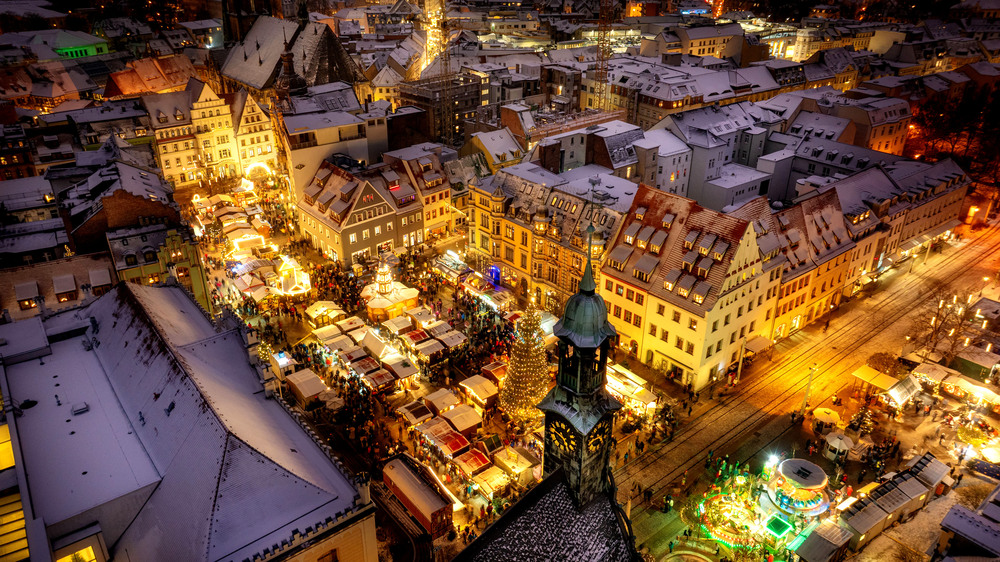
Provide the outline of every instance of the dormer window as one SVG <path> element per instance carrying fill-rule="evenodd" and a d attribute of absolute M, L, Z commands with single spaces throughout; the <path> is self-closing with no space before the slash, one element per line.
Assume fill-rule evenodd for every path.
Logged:
<path fill-rule="evenodd" d="M 646 212 L 646 208 L 644 207 L 640 207 L 636 209 L 635 216 L 636 220 L 641 221 L 642 221 Z"/>
<path fill-rule="evenodd" d="M 681 271 L 677 269 L 673 269 L 665 276 L 664 281 L 664 289 L 668 291 L 673 291 L 674 287 L 681 275 Z"/>
<path fill-rule="evenodd" d="M 662 227 L 666 229 L 670 229 L 675 218 L 675 215 L 667 213 L 662 220 Z"/>
<path fill-rule="evenodd" d="M 695 241 L 696 241 L 700 233 L 697 231 L 692 230 L 688 234 L 685 239 L 684 244 L 684 248 L 689 250 L 693 249 Z"/>
<path fill-rule="evenodd" d="M 702 304 L 704 301 L 704 296 L 699 294 L 695 294 L 693 298 L 694 302 L 698 304 Z"/>

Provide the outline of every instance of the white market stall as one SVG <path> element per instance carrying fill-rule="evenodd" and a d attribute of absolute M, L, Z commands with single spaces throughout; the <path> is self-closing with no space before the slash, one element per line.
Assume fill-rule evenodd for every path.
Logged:
<path fill-rule="evenodd" d="M 462 403 L 459 398 L 455 393 L 448 389 L 442 388 L 424 397 L 424 403 L 437 415 L 438 415 Z"/>
<path fill-rule="evenodd" d="M 462 404 L 444 412 L 440 415 L 446 419 L 453 428 L 467 438 L 470 439 L 474 437 L 478 429 L 482 424 L 482 418 L 473 406 Z"/>
<path fill-rule="evenodd" d="M 303 369 L 287 376 L 286 380 L 299 405 L 304 406 L 312 400 L 328 389 L 321 379 L 310 369 Z"/>
<path fill-rule="evenodd" d="M 459 385 L 462 390 L 472 403 L 482 409 L 488 408 L 496 402 L 498 395 L 498 390 L 495 384 L 485 377 L 481 375 L 475 375 L 462 381 Z"/>

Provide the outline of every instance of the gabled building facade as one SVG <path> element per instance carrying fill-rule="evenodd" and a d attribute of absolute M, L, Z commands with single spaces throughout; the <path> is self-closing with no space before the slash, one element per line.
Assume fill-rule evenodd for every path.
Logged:
<path fill-rule="evenodd" d="M 601 293 L 609 307 L 609 320 L 618 329 L 620 350 L 696 389 L 702 389 L 720 379 L 737 359 L 747 340 L 769 336 L 768 305 L 780 278 L 780 268 L 774 267 L 775 252 L 762 253 L 758 240 L 759 224 L 699 206 L 695 201 L 641 185 L 602 268 Z"/>

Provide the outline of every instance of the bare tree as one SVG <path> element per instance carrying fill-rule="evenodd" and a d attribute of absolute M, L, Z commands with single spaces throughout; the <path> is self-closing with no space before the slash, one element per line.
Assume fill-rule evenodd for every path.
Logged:
<path fill-rule="evenodd" d="M 977 316 L 975 309 L 971 308 L 975 295 L 971 293 L 952 293 L 942 290 L 936 293 L 931 305 L 920 312 L 915 320 L 913 338 L 918 350 L 923 347 L 924 360 L 933 352 L 942 354 L 942 364 L 949 364 L 965 348 L 979 343 L 983 340 L 982 319 Z"/>

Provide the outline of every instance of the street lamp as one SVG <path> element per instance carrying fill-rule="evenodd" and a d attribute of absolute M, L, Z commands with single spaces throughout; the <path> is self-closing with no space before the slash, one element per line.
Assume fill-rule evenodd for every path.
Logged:
<path fill-rule="evenodd" d="M 812 382 L 815 374 L 818 369 L 818 363 L 814 362 L 812 366 L 809 368 L 810 370 L 808 381 L 805 389 L 805 393 L 801 407 L 798 415 L 800 418 L 804 417 Z"/>

